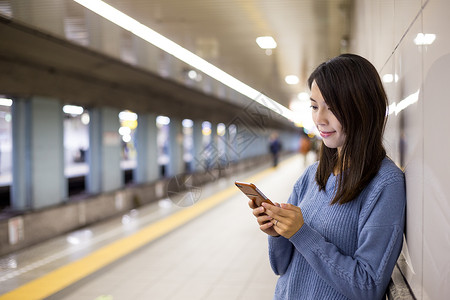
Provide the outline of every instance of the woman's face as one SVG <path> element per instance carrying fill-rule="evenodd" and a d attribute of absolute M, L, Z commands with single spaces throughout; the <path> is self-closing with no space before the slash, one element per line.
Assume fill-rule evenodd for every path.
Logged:
<path fill-rule="evenodd" d="M 311 87 L 311 94 L 310 101 L 311 99 L 312 117 L 314 122 L 316 126 L 320 133 L 325 145 L 329 148 L 337 148 L 339 153 L 344 143 L 346 138 L 344 133 L 343 133 L 341 124 L 329 108 L 322 96 L 321 91 L 314 80 Z"/>

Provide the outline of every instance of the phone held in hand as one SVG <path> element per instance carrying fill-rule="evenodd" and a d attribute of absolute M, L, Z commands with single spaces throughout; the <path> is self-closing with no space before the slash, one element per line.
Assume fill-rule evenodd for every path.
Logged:
<path fill-rule="evenodd" d="M 254 184 L 240 181 L 235 181 L 235 185 L 250 199 L 254 201 L 255 205 L 260 206 L 261 206 L 263 202 L 265 202 L 274 205 Z"/>

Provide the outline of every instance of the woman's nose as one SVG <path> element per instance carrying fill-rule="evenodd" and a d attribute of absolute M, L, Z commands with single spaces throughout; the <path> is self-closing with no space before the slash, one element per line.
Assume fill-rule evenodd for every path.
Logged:
<path fill-rule="evenodd" d="M 313 117 L 316 124 L 317 125 L 326 125 L 327 121 L 326 112 L 322 109 L 318 109 L 318 110 L 314 115 Z"/>

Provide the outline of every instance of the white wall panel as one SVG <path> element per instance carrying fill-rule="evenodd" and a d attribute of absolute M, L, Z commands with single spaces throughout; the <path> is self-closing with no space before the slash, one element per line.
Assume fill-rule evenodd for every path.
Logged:
<path fill-rule="evenodd" d="M 424 70 L 424 116 L 424 209 L 423 274 L 423 299 L 444 299 L 450 296 L 450 260 L 449 256 L 450 250 L 450 187 L 449 183 L 450 171 L 450 160 L 448 156 L 450 152 L 450 140 L 446 134 L 449 128 L 448 115 L 450 108 L 450 35 L 448 29 L 450 25 L 450 1 L 434 0 L 428 3 L 423 14 L 423 29 L 424 33 L 436 34 L 436 39 L 434 43 L 428 46 L 423 46 Z"/>
<path fill-rule="evenodd" d="M 404 160 L 404 167 L 407 185 L 407 200 L 406 243 L 405 247 L 408 251 L 410 257 L 408 266 L 402 269 L 415 294 L 419 300 L 422 292 L 423 248 L 423 139 L 424 132 L 423 129 L 423 111 L 424 101 L 422 85 L 422 55 L 419 47 L 414 44 L 414 39 L 418 33 L 422 31 L 421 26 L 421 15 L 414 23 L 410 25 L 409 31 L 405 33 L 402 41 L 399 45 L 396 51 L 396 71 L 399 76 L 399 81 L 397 85 L 399 98 L 397 100 L 397 104 L 398 110 L 405 105 L 401 104 L 407 102 L 417 96 L 417 102 L 409 104 L 406 108 L 398 113 L 403 120 L 404 142 L 403 154 Z"/>
<path fill-rule="evenodd" d="M 396 113 L 391 114 L 386 128 L 385 145 L 389 155 L 404 169 L 407 183 L 407 213 L 406 234 L 407 240 L 403 252 L 409 263 L 402 270 L 417 299 L 447 299 L 450 292 L 450 214 L 450 161 L 447 157 L 450 152 L 450 141 L 445 134 L 449 131 L 448 112 L 450 108 L 450 35 L 448 31 L 450 24 L 450 1 L 440 0 L 397 0 L 393 1 L 377 0 L 357 0 L 355 4 L 355 15 L 351 50 L 366 57 L 373 62 L 382 76 L 386 74 L 398 74 L 398 82 L 384 83 L 390 103 L 395 103 L 397 109 Z M 418 46 L 413 42 L 418 33 L 432 33 L 437 35 L 433 44 L 426 46 Z"/>

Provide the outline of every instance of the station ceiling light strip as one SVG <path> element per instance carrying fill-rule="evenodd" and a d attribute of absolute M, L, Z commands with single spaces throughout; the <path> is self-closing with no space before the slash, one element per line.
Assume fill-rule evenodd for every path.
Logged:
<path fill-rule="evenodd" d="M 73 0 L 76 2 L 97 14 L 155 46 L 197 69 L 222 83 L 253 100 L 281 115 L 291 121 L 295 122 L 295 116 L 293 112 L 287 108 L 237 79 L 169 39 L 127 15 L 101 0 Z"/>

